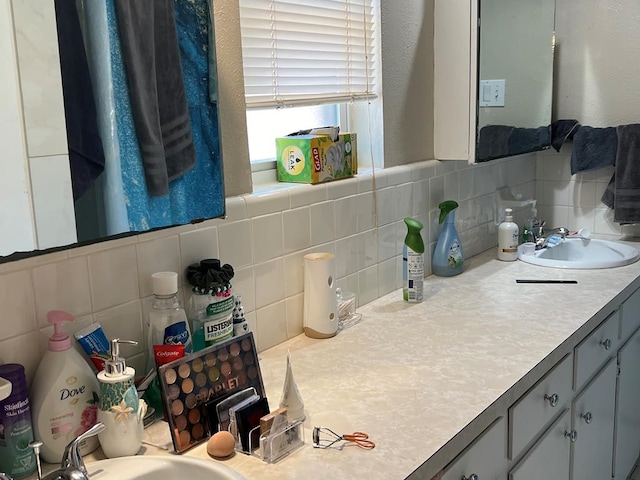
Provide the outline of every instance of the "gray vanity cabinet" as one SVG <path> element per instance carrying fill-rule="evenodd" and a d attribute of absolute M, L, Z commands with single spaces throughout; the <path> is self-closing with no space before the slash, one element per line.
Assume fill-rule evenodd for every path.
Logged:
<path fill-rule="evenodd" d="M 618 360 L 619 372 L 617 386 L 617 405 L 615 431 L 614 478 L 618 480 L 625 480 L 633 467 L 640 453 L 640 328 L 623 346 L 618 353 Z"/>
<path fill-rule="evenodd" d="M 612 465 L 614 430 L 615 400 L 615 390 L 617 371 L 617 363 L 615 358 L 611 358 L 594 379 L 577 395 L 572 404 L 572 430 L 576 432 L 576 441 L 571 444 L 571 480 L 598 479 L 609 479 L 612 474 Z"/>
<path fill-rule="evenodd" d="M 570 432 L 571 421 L 570 410 L 566 408 L 562 413 L 543 434 L 533 447 L 527 451 L 525 455 L 513 468 L 509 473 L 509 480 L 551 480 L 565 480 L 569 478 L 570 462 L 570 440 L 567 436 L 567 432 Z"/>

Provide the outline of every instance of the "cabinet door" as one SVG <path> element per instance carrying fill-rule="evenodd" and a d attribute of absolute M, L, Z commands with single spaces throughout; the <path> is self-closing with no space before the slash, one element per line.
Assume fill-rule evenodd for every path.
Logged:
<path fill-rule="evenodd" d="M 638 330 L 620 350 L 618 356 L 619 373 L 617 387 L 617 403 L 615 425 L 616 430 L 615 439 L 615 445 L 614 478 L 623 480 L 627 478 L 637 459 L 640 451 L 640 330 Z"/>
<path fill-rule="evenodd" d="M 618 336 L 620 324 L 620 316 L 618 311 L 613 313 L 604 321 L 575 348 L 575 355 L 574 388 L 577 392 L 584 387 L 588 381 L 608 359 L 614 357 L 619 345 L 618 340 Z"/>
<path fill-rule="evenodd" d="M 509 458 L 514 460 L 520 456 L 521 452 L 537 437 L 544 427 L 566 407 L 569 407 L 572 394 L 571 384 L 573 371 L 573 357 L 569 354 L 555 366 L 535 385 L 515 403 L 509 409 Z"/>
<path fill-rule="evenodd" d="M 460 480 L 464 478 L 472 479 L 475 474 L 479 480 L 507 480 L 507 459 L 506 455 L 507 427 L 506 417 L 501 417 L 488 428 L 446 468 L 442 480 Z"/>
<path fill-rule="evenodd" d="M 548 428 L 538 442 L 527 452 L 523 458 L 509 473 L 509 480 L 568 480 L 570 467 L 570 431 L 570 409 L 565 409 L 555 422 Z"/>
<path fill-rule="evenodd" d="M 613 443 L 614 437 L 615 391 L 617 372 L 617 364 L 616 359 L 612 358 L 587 387 L 577 396 L 572 405 L 572 425 L 577 434 L 576 441 L 571 445 L 572 451 L 572 461 L 571 476 L 572 480 L 597 479 L 609 479 L 612 475 Z"/>

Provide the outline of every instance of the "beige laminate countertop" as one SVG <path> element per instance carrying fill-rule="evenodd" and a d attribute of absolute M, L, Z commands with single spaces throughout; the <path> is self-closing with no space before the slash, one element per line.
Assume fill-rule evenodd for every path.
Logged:
<path fill-rule="evenodd" d="M 358 309 L 364 321 L 327 340 L 315 340 L 302 335 L 261 353 L 261 370 L 271 409 L 277 408 L 283 384 L 287 351 L 291 352 L 295 378 L 305 403 L 305 445 L 278 463 L 269 465 L 254 457 L 238 454 L 223 463 L 251 479 L 379 479 L 430 478 L 535 382 L 546 370 L 567 353 L 640 284 L 640 263 L 608 270 L 571 270 L 549 269 L 520 262 L 499 262 L 494 249 L 467 260 L 466 271 L 457 277 L 443 278 L 432 276 L 425 279 L 426 300 L 419 304 L 404 303 L 398 290 Z M 320 450 L 311 447 L 311 430 L 315 424 L 342 433 L 366 431 L 377 446 L 372 451 L 350 446 L 341 449 Z M 147 429 L 146 438 L 154 443 L 170 445 L 168 427 L 160 422 Z M 515 284 L 517 278 L 578 280 L 578 284 Z M 208 458 L 204 444 L 189 451 L 185 455 Z M 162 451 L 146 445 L 146 453 L 156 454 Z"/>

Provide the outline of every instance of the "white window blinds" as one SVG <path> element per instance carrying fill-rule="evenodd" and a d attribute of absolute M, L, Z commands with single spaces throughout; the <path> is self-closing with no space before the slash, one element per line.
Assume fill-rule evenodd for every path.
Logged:
<path fill-rule="evenodd" d="M 344 102 L 369 96 L 374 92 L 374 19 L 372 9 L 372 0 L 240 0 L 241 33 L 245 83 L 245 94 L 248 107 L 260 107 L 290 105 L 305 105 Z"/>

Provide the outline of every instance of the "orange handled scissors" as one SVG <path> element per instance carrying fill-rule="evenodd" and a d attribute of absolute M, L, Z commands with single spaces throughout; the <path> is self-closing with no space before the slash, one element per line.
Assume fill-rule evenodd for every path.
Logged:
<path fill-rule="evenodd" d="M 368 435 L 363 432 L 355 432 L 351 434 L 340 435 L 325 427 L 319 427 L 315 426 L 313 430 L 313 448 L 328 448 L 340 441 L 345 441 L 352 442 L 361 448 L 366 449 L 372 449 L 375 447 L 375 443 L 368 439 Z M 328 438 L 321 438 L 322 434 L 330 436 Z"/>

